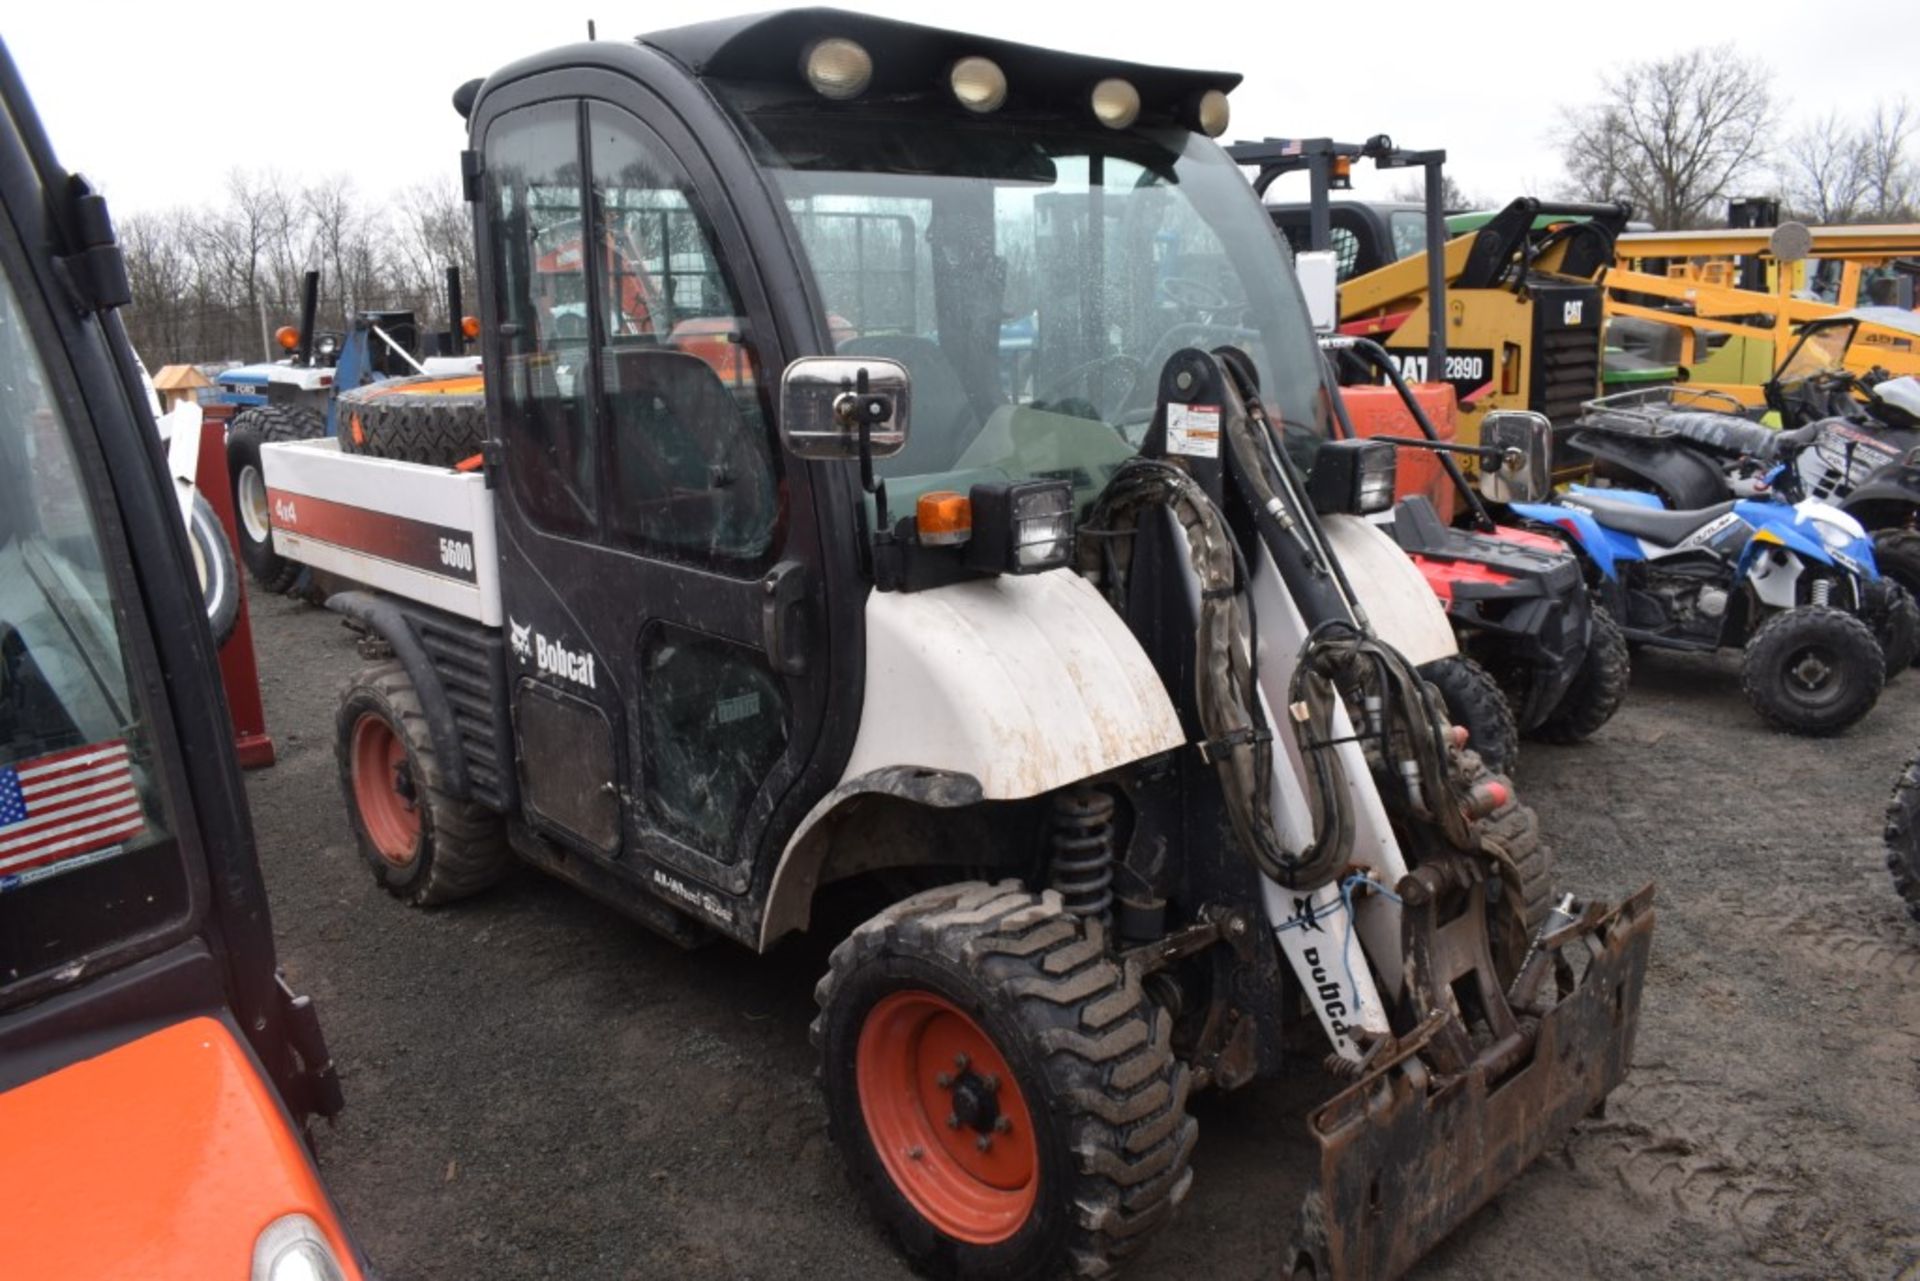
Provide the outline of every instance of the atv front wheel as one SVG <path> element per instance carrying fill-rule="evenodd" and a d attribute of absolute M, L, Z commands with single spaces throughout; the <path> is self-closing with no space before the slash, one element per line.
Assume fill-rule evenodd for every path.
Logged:
<path fill-rule="evenodd" d="M 1875 582 L 1864 584 L 1861 616 L 1873 630 L 1885 656 L 1886 678 L 1890 681 L 1911 666 L 1920 652 L 1920 605 L 1906 587 L 1888 575 Z"/>
<path fill-rule="evenodd" d="M 1421 675 L 1440 691 L 1450 720 L 1468 731 L 1468 743 L 1494 773 L 1508 774 L 1515 768 L 1519 751 L 1519 732 L 1514 714 L 1498 682 L 1485 668 L 1463 654 L 1433 661 L 1419 668 Z"/>
<path fill-rule="evenodd" d="M 1905 588 L 1916 601 L 1920 601 L 1920 531 L 1908 529 L 1880 530 L 1873 535 L 1875 560 L 1882 574 Z M 1915 661 L 1920 663 L 1920 653 L 1916 653 Z"/>
<path fill-rule="evenodd" d="M 942 1278 L 1031 1278 L 1103 1274 L 1165 1222 L 1190 1188 L 1197 1123 L 1185 1113 L 1190 1074 L 1170 1052 L 1171 1020 L 1115 962 L 1098 921 L 1069 914 L 1055 891 L 1036 894 L 1011 881 L 951 885 L 912 896 L 867 921 L 836 949 L 815 994 L 822 1010 L 812 1026 L 832 1134 L 865 1201 L 917 1268 Z"/>
<path fill-rule="evenodd" d="M 257 584 L 268 593 L 282 593 L 293 587 L 304 566 L 279 556 L 273 549 L 269 506 L 260 450 L 264 444 L 319 438 L 325 434 L 325 419 L 310 410 L 294 406 L 270 404 L 245 410 L 233 419 L 226 442 L 240 557 Z"/>
<path fill-rule="evenodd" d="M 1920 922 L 1920 754 L 1908 762 L 1896 783 L 1888 806 L 1884 836 L 1887 847 L 1886 861 L 1896 890 L 1905 901 L 1909 915 Z"/>
<path fill-rule="evenodd" d="M 416 906 L 432 906 L 466 897 L 492 884 L 509 865 L 503 819 L 484 807 L 449 795 L 417 692 L 398 659 L 362 668 L 343 690 L 336 720 L 336 754 L 341 786 L 357 843 L 379 885 Z"/>
<path fill-rule="evenodd" d="M 1530 735 L 1543 741 L 1562 745 L 1584 741 L 1610 720 L 1623 701 L 1630 683 L 1631 663 L 1628 641 L 1608 610 L 1596 603 L 1592 608 L 1589 642 L 1580 667 L 1559 703 Z"/>
<path fill-rule="evenodd" d="M 1777 613 L 1762 623 L 1746 644 L 1742 666 L 1742 686 L 1754 708 L 1768 721 L 1795 734 L 1818 736 L 1837 734 L 1861 720 L 1875 705 L 1885 680 L 1885 657 L 1870 628 L 1856 616 L 1830 607 L 1804 606 Z"/>

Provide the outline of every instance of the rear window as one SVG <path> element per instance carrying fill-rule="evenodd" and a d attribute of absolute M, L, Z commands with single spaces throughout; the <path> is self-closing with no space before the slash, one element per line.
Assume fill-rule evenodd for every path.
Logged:
<path fill-rule="evenodd" d="M 0 1003 L 40 975 L 80 976 L 79 962 L 106 948 L 164 931 L 185 918 L 189 907 L 188 882 L 156 773 L 155 742 L 140 692 L 129 678 L 123 607 L 108 573 L 98 519 L 77 464 L 74 436 L 13 286 L 0 274 Z"/>

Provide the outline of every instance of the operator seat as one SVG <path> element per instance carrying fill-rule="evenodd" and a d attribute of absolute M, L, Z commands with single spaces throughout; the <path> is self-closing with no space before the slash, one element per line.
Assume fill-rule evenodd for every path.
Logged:
<path fill-rule="evenodd" d="M 1698 509 L 1676 511 L 1647 507 L 1633 502 L 1600 498 L 1584 492 L 1566 500 L 1568 505 L 1590 511 L 1603 526 L 1666 546 L 1673 546 L 1707 523 L 1733 510 L 1737 499 Z"/>
<path fill-rule="evenodd" d="M 875 335 L 856 337 L 840 345 L 840 354 L 847 356 L 870 356 L 897 361 L 906 367 L 911 375 L 910 430 L 907 443 L 886 468 L 893 475 L 920 475 L 950 471 L 983 426 L 957 370 L 939 343 L 917 335 Z"/>

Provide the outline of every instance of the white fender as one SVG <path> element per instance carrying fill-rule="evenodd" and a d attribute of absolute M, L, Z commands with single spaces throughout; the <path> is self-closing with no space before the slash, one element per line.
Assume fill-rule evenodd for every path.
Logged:
<path fill-rule="evenodd" d="M 1417 666 L 1458 654 L 1457 641 L 1445 611 L 1423 575 L 1391 537 L 1366 520 L 1356 516 L 1334 515 L 1322 517 L 1323 528 L 1376 635 Z"/>
<path fill-rule="evenodd" d="M 1121 618 L 1090 584 L 1066 568 L 1035 575 L 996 577 L 914 592 L 872 592 L 866 606 L 866 673 L 861 722 L 842 782 L 884 767 L 910 765 L 968 775 L 979 781 L 984 799 L 1028 798 L 1139 759 L 1182 746 L 1185 740 L 1176 712 L 1155 670 Z"/>

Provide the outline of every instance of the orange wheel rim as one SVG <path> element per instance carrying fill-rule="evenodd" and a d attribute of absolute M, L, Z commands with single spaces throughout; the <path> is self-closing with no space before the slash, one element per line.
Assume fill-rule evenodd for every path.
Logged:
<path fill-rule="evenodd" d="M 365 712 L 355 723 L 348 752 L 355 800 L 368 835 L 382 859 L 396 867 L 406 867 L 416 859 L 422 826 L 411 763 L 402 742 L 382 716 Z"/>
<path fill-rule="evenodd" d="M 1012 1237 L 1029 1218 L 1038 1196 L 1038 1147 L 1028 1108 L 1004 1056 L 977 1023 L 948 1000 L 927 991 L 913 990 L 890 993 L 870 1010 L 859 1033 L 855 1074 L 863 1116 L 874 1147 L 896 1187 L 925 1219 L 948 1236 L 974 1245 L 993 1245 Z"/>

